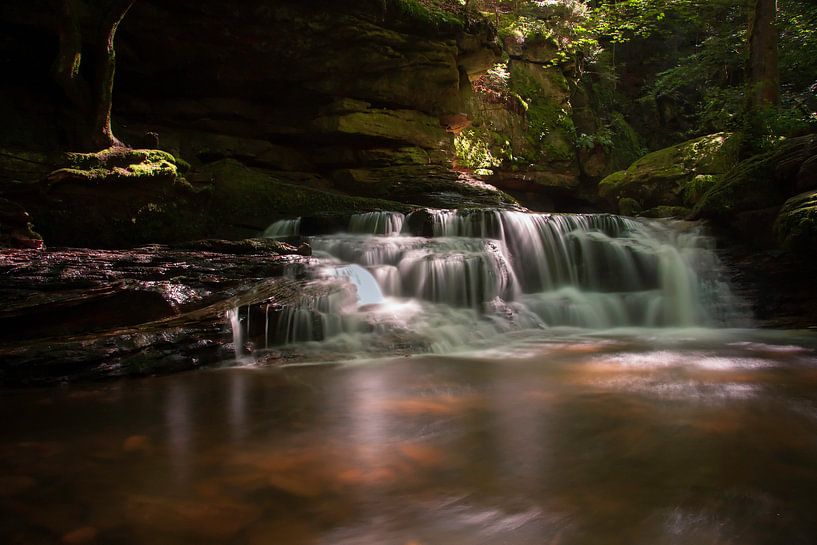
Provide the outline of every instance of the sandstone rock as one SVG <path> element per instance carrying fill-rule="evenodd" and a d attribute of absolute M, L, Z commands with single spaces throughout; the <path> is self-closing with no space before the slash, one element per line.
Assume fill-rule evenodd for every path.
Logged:
<path fill-rule="evenodd" d="M 281 183 L 274 173 L 248 167 L 234 160 L 226 159 L 202 167 L 199 172 L 205 173 L 213 180 L 214 186 L 213 198 L 208 215 L 214 224 L 210 228 L 210 232 L 218 232 L 223 238 L 244 238 L 257 235 L 276 220 L 285 217 L 294 217 L 313 214 L 317 211 L 350 213 L 388 209 L 401 211 L 407 207 L 395 202 L 354 197 L 317 190 L 306 187 Z M 388 193 L 379 196 L 389 198 Z"/>
<path fill-rule="evenodd" d="M 326 114 L 319 117 L 312 123 L 312 128 L 320 134 L 336 136 L 340 135 L 374 137 L 415 145 L 430 149 L 437 149 L 444 146 L 448 139 L 445 131 L 437 118 L 412 110 L 396 110 L 380 108 L 372 108 L 367 105 L 357 110 Z"/>
<path fill-rule="evenodd" d="M 18 204 L 0 197 L 0 247 L 35 249 L 40 249 L 44 247 L 43 239 L 41 235 L 33 231 L 33 227 L 30 222 L 31 218 L 24 208 Z"/>

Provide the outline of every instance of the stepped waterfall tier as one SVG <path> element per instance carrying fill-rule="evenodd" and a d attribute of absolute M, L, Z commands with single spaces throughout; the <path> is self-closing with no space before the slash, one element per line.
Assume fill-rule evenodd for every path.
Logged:
<path fill-rule="evenodd" d="M 500 333 L 530 333 L 573 329 L 733 327 L 746 325 L 748 319 L 738 298 L 732 295 L 711 240 L 698 223 L 638 220 L 612 215 L 560 215 L 491 210 L 422 210 L 411 213 L 373 212 L 351 216 L 346 232 L 308 237 L 314 254 L 307 288 L 300 304 L 274 308 L 249 305 L 236 310 L 243 337 L 263 347 L 305 341 L 325 341 L 330 350 L 393 350 L 415 352 L 443 352 L 483 346 Z M 264 234 L 269 237 L 298 237 L 301 219 L 288 219 L 273 224 Z"/>

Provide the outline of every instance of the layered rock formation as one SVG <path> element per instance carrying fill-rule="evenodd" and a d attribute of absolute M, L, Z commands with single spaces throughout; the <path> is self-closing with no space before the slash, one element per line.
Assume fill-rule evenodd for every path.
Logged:
<path fill-rule="evenodd" d="M 3 5 L 0 22 L 8 39 L 0 43 L 4 68 L 21 74 L 22 78 L 2 84 L 14 99 L 4 107 L 9 123 L 0 136 L 0 147 L 26 169 L 11 169 L 4 177 L 25 183 L 14 197 L 33 213 L 37 225 L 53 243 L 107 246 L 215 235 L 233 237 L 251 236 L 280 217 L 331 210 L 394 209 L 397 205 L 348 197 L 373 197 L 418 205 L 499 204 L 513 200 L 483 185 L 467 184 L 450 168 L 451 120 L 462 114 L 471 89 L 469 77 L 492 66 L 500 50 L 491 26 L 484 20 L 413 8 L 403 1 L 292 1 L 270 4 L 257 0 L 234 5 L 215 2 L 137 2 L 124 20 L 117 36 L 118 57 L 114 99 L 114 128 L 118 136 L 133 147 L 159 148 L 171 154 L 175 172 L 143 182 L 114 175 L 99 184 L 75 172 L 58 185 L 46 172 L 71 165 L 71 160 L 53 152 L 71 148 L 75 119 L 49 78 L 48 67 L 54 57 L 57 20 L 45 1 L 22 6 Z M 89 183 L 101 198 L 105 216 L 93 227 Z M 120 239 L 115 224 L 131 222 L 130 235 Z M 82 208 L 91 212 L 79 222 L 73 222 Z M 34 162 L 25 160 L 34 151 Z"/>

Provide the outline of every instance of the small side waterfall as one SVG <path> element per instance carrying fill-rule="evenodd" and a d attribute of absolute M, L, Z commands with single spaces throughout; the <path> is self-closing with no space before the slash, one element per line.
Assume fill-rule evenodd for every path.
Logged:
<path fill-rule="evenodd" d="M 469 347 L 510 331 L 538 331 L 560 327 L 606 329 L 621 327 L 716 327 L 745 325 L 746 318 L 725 279 L 711 239 L 697 223 L 638 220 L 611 215 L 560 215 L 491 210 L 423 210 L 407 215 L 389 212 L 373 212 L 351 216 L 347 233 L 309 238 L 316 260 L 300 304 L 282 308 L 263 306 L 247 314 L 247 336 L 269 345 L 341 339 L 335 350 L 355 350 L 386 346 L 386 350 L 443 351 Z M 267 232 L 295 234 L 299 220 L 275 223 Z"/>
<path fill-rule="evenodd" d="M 227 317 L 232 334 L 234 354 L 237 361 L 242 359 L 244 351 L 244 330 L 242 327 L 239 316 L 239 308 L 235 308 L 227 311 Z"/>

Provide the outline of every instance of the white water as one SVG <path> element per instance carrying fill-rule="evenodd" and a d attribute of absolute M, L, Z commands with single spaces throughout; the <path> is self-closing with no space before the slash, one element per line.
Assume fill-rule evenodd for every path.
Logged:
<path fill-rule="evenodd" d="M 301 221 L 299 217 L 295 219 L 289 219 L 277 221 L 271 225 L 263 232 L 262 236 L 266 238 L 275 238 L 293 236 L 298 234 L 300 230 L 300 225 Z"/>
<path fill-rule="evenodd" d="M 243 354 L 243 347 L 244 343 L 243 334 L 245 330 L 241 325 L 239 317 L 239 308 L 228 310 L 227 316 L 232 334 L 234 351 L 236 360 L 240 360 Z"/>
<path fill-rule="evenodd" d="M 352 352 L 380 349 L 412 352 L 435 351 L 442 352 L 472 347 L 511 332 L 534 332 L 563 327 L 599 330 L 626 328 L 733 327 L 747 325 L 747 318 L 724 278 L 712 241 L 697 224 L 685 222 L 643 221 L 609 215 L 557 215 L 502 211 L 431 210 L 413 218 L 385 211 L 352 216 L 347 233 L 310 238 L 314 253 L 325 264 L 312 272 L 311 290 L 306 290 L 302 304 L 280 311 L 271 327 L 269 313 L 265 313 L 264 344 L 322 341 L 325 349 Z M 298 220 L 277 223 L 267 231 L 297 235 Z M 410 230 L 424 221 L 433 238 L 413 236 Z"/>

